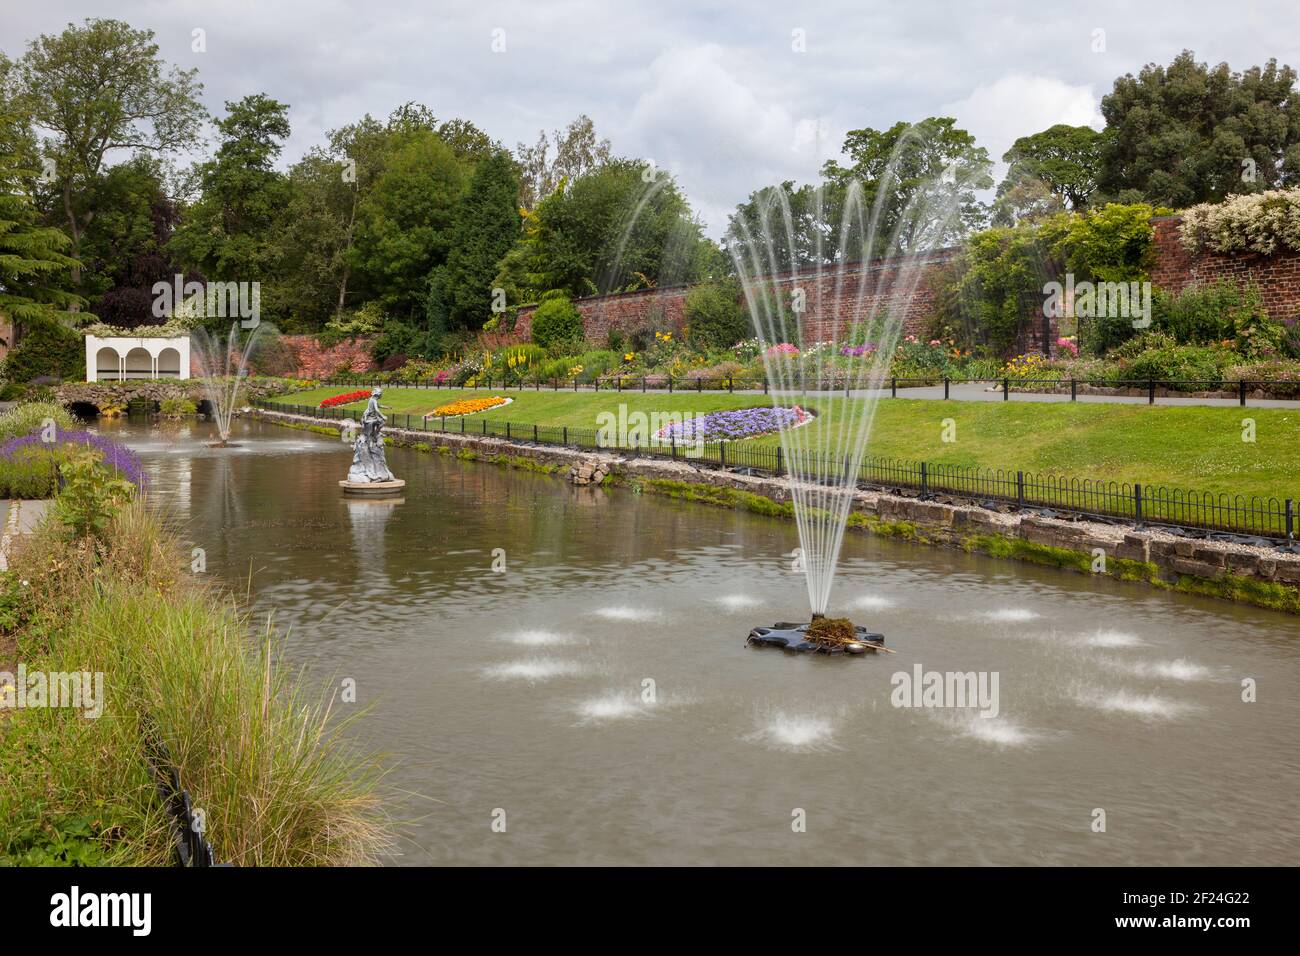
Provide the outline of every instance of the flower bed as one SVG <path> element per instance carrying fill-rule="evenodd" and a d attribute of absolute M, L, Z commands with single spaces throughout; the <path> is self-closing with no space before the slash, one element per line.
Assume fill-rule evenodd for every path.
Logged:
<path fill-rule="evenodd" d="M 145 478 L 140 460 L 131 450 L 97 434 L 85 431 L 59 429 L 51 442 L 39 429 L 27 435 L 11 438 L 0 445 L 0 497 L 21 498 L 43 498 L 53 496 L 57 491 L 57 469 L 78 446 L 88 448 L 96 453 L 103 467 L 116 473 L 138 487 L 144 487 Z"/>
<path fill-rule="evenodd" d="M 798 405 L 791 407 L 761 407 L 708 413 L 666 426 L 656 433 L 655 438 L 680 442 L 712 442 L 740 440 L 806 424 L 813 416 Z"/>
<path fill-rule="evenodd" d="M 513 399 L 499 397 L 493 397 L 458 400 L 436 408 L 425 416 L 425 418 L 458 416 L 468 415 L 509 404 Z"/>
<path fill-rule="evenodd" d="M 368 399 L 371 393 L 370 389 L 361 389 L 335 396 L 325 399 L 320 402 L 318 407 L 323 408 L 349 404 L 361 400 Z"/>

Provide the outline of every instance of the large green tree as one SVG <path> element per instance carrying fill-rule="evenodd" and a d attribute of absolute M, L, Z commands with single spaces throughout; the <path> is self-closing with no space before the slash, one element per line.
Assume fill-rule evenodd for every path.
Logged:
<path fill-rule="evenodd" d="M 1167 66 L 1147 64 L 1136 77 L 1129 73 L 1115 81 L 1112 92 L 1102 98 L 1101 110 L 1107 122 L 1101 154 L 1099 190 L 1107 199 L 1179 207 L 1222 199 L 1227 195 L 1300 183 L 1300 98 L 1295 89 L 1296 71 L 1273 60 L 1237 74 L 1224 62 L 1212 68 L 1185 50 Z"/>
<path fill-rule="evenodd" d="M 674 181 L 664 173 L 654 171 L 641 162 L 614 159 L 552 193 L 539 205 L 527 239 L 532 255 L 528 273 L 535 290 L 562 289 L 573 297 L 696 281 L 713 261 L 712 248 Z"/>
<path fill-rule="evenodd" d="M 925 246 L 950 245 L 988 220 L 988 210 L 976 194 L 993 186 L 987 150 L 977 146 L 972 135 L 956 126 L 953 118 L 931 117 L 914 124 L 900 122 L 884 131 L 867 128 L 848 132 L 843 147 L 851 162 L 847 167 L 832 159 L 823 166 L 823 174 L 844 198 L 854 183 L 860 184 L 866 219 L 880 212 L 874 235 L 849 240 L 860 243 L 868 255 L 910 251 Z"/>
<path fill-rule="evenodd" d="M 431 321 L 442 327 L 473 329 L 480 327 L 493 314 L 493 281 L 500 260 L 520 236 L 521 226 L 516 204 L 519 182 L 515 164 L 507 153 L 500 151 L 478 163 L 466 193 L 457 208 L 443 280 L 444 286 L 440 300 L 446 308 L 446 317 L 430 316 Z"/>
<path fill-rule="evenodd" d="M 1100 166 L 1102 134 L 1087 126 L 1057 124 L 1041 132 L 1018 138 L 1002 158 L 1009 165 L 1006 177 L 999 185 L 994 210 L 995 221 L 1009 223 L 1024 218 L 1034 219 L 1063 209 L 1078 210 L 1085 206 L 1096 187 Z"/>
<path fill-rule="evenodd" d="M 423 315 L 427 290 L 427 277 L 434 268 L 444 264 L 451 247 L 455 213 L 469 177 L 467 166 L 457 158 L 454 151 L 434 132 L 418 129 L 394 135 L 379 173 L 358 208 L 354 241 L 348 258 L 388 313 L 409 322 Z"/>
<path fill-rule="evenodd" d="M 162 154 L 197 143 L 205 113 L 198 100 L 202 87 L 195 72 L 168 66 L 159 56 L 152 31 L 132 29 L 127 23 L 110 19 L 86 19 L 81 27 L 71 24 L 59 35 L 43 35 L 31 43 L 18 65 L 23 97 L 37 127 L 46 134 L 46 155 L 54 161 L 55 189 L 58 215 L 71 240 L 70 253 L 79 259 L 83 235 L 102 207 L 99 191 L 111 154 L 122 151 Z M 80 265 L 73 268 L 73 282 L 82 283 Z"/>
<path fill-rule="evenodd" d="M 841 210 L 838 190 L 810 185 L 797 186 L 790 180 L 779 185 L 756 190 L 730 216 L 726 239 L 727 251 L 744 263 L 747 272 L 783 271 L 836 262 L 838 255 L 838 216 Z"/>
<path fill-rule="evenodd" d="M 273 229 L 289 195 L 287 178 L 273 166 L 290 131 L 286 105 L 259 93 L 226 104 L 226 115 L 216 122 L 221 141 L 213 158 L 200 164 L 195 171 L 199 192 L 195 201 L 184 211 L 181 225 L 171 240 L 171 249 L 183 263 L 200 271 L 208 280 L 262 283 L 262 307 L 277 315 L 283 305 L 273 284 L 280 247 Z"/>
<path fill-rule="evenodd" d="M 91 310 L 106 324 L 129 328 L 160 323 L 165 320 L 153 315 L 154 285 L 158 282 L 172 282 L 174 275 L 186 272 L 171 256 L 168 245 L 180 219 L 180 206 L 168 193 L 168 185 L 157 158 L 142 153 L 131 160 L 109 168 L 100 189 L 100 209 L 83 236 L 82 253 L 86 271 L 84 282 L 92 291 Z"/>
<path fill-rule="evenodd" d="M 39 175 L 35 138 L 22 106 L 11 88 L 11 63 L 0 54 L 0 314 L 10 319 L 19 334 L 25 325 L 69 319 L 81 300 L 72 290 L 71 270 L 79 263 L 67 253 L 72 241 L 59 229 L 41 225 L 32 195 Z"/>

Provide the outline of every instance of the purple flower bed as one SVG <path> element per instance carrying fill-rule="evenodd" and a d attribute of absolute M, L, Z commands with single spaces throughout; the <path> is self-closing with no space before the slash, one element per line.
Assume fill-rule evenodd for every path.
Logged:
<path fill-rule="evenodd" d="M 123 446 L 96 434 L 86 431 L 59 431 L 54 442 L 44 442 L 38 429 L 28 435 L 12 438 L 0 445 L 0 456 L 9 461 L 16 461 L 20 452 L 26 449 L 30 452 L 51 452 L 73 444 L 86 446 L 100 452 L 104 464 L 114 469 L 138 487 L 144 487 L 145 477 L 140 460 L 136 454 Z"/>
<path fill-rule="evenodd" d="M 701 441 L 706 442 L 729 441 L 748 438 L 799 425 L 809 420 L 810 414 L 798 406 L 790 407 L 764 407 L 707 413 L 663 428 L 656 434 L 657 438 L 685 443 Z"/>

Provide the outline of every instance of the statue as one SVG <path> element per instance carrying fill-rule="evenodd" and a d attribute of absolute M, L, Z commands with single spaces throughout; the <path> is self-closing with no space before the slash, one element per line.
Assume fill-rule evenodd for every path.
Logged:
<path fill-rule="evenodd" d="M 406 483 L 394 476 L 387 466 L 382 431 L 386 419 L 379 401 L 382 395 L 382 388 L 375 386 L 361 418 L 361 433 L 353 443 L 354 455 L 347 479 L 339 484 L 347 491 L 363 491 L 398 490 Z"/>

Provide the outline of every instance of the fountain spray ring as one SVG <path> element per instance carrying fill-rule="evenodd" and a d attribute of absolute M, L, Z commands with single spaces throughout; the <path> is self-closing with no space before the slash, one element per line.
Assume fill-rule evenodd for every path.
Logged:
<path fill-rule="evenodd" d="M 810 623 L 796 623 L 780 622 L 768 627 L 754 627 L 747 637 L 747 644 L 763 647 L 775 647 L 794 653 L 846 654 L 856 656 L 868 653 L 893 652 L 884 646 L 884 636 L 860 626 L 854 626 L 856 639 L 832 644 L 809 639 L 808 631 Z"/>

